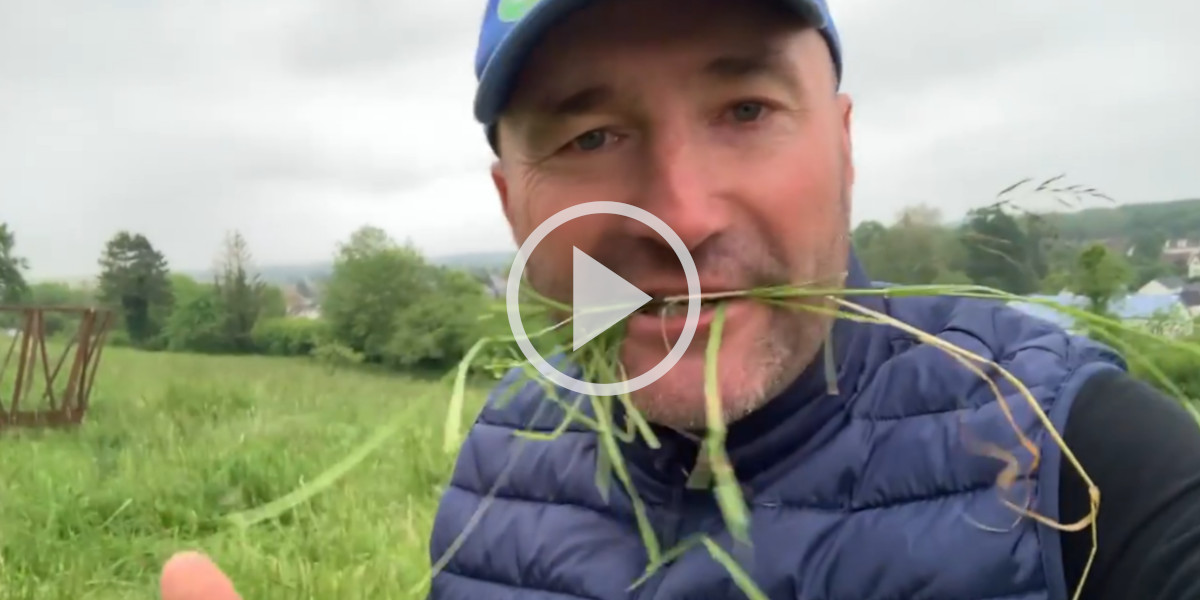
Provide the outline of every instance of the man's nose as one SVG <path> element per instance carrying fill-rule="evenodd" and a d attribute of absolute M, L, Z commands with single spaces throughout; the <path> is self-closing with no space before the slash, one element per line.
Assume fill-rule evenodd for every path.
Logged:
<path fill-rule="evenodd" d="M 727 227 L 729 216 L 728 209 L 716 189 L 717 173 L 713 170 L 721 167 L 711 163 L 702 146 L 692 142 L 687 133 L 682 132 L 657 137 L 655 141 L 645 146 L 632 203 L 662 219 L 682 240 L 689 250 L 694 250 Z M 656 231 L 631 219 L 625 219 L 635 235 L 649 237 L 662 243 L 667 243 Z"/>

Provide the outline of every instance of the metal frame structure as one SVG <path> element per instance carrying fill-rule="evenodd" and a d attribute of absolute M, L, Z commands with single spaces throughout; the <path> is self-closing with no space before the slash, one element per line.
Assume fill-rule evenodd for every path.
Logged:
<path fill-rule="evenodd" d="M 65 307 L 0 305 L 0 316 L 17 314 L 21 324 L 11 337 L 0 331 L 0 432 L 13 427 L 65 427 L 79 425 L 87 412 L 90 395 L 106 338 L 114 316 L 111 310 L 92 307 Z M 63 314 L 78 317 L 78 327 L 52 365 L 50 350 L 46 341 L 45 318 L 46 314 Z M 64 383 L 59 376 L 68 356 L 72 357 L 70 368 Z M 40 394 L 34 392 L 39 382 L 41 386 Z"/>

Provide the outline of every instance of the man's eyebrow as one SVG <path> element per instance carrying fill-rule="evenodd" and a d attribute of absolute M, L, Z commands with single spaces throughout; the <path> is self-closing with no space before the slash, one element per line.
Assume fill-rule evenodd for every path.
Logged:
<path fill-rule="evenodd" d="M 747 52 L 720 56 L 708 62 L 701 71 L 706 75 L 718 79 L 734 81 L 761 78 L 776 80 L 791 89 L 799 91 L 802 86 L 793 66 L 786 60 L 782 51 L 775 47 L 763 45 Z"/>
<path fill-rule="evenodd" d="M 600 84 L 577 88 L 573 91 L 565 91 L 561 88 L 542 91 L 530 95 L 513 114 L 513 125 L 522 132 L 518 137 L 524 138 L 529 145 L 537 146 L 553 136 L 556 129 L 569 119 L 595 112 L 612 103 L 617 95 L 611 86 Z"/>
<path fill-rule="evenodd" d="M 711 60 L 703 66 L 701 72 L 707 77 L 727 81 L 741 81 L 763 78 L 775 81 L 797 93 L 802 93 L 804 87 L 793 65 L 788 62 L 781 48 L 763 43 L 744 52 L 721 55 Z M 531 135 L 540 135 L 562 119 L 593 113 L 614 102 L 617 94 L 612 86 L 604 84 L 594 84 L 564 94 L 560 88 L 531 96 L 525 109 L 520 111 Z"/>
<path fill-rule="evenodd" d="M 706 63 L 701 73 L 713 78 L 727 80 L 741 80 L 759 78 L 775 79 L 793 89 L 800 89 L 800 82 L 793 67 L 786 59 L 781 49 L 772 45 L 762 44 L 740 53 L 719 56 Z M 598 84 L 588 86 L 565 95 L 558 95 L 552 92 L 539 98 L 533 103 L 537 113 L 549 117 L 575 116 L 592 112 L 614 100 L 616 91 L 608 85 Z"/>
<path fill-rule="evenodd" d="M 614 90 L 610 87 L 602 85 L 596 85 L 583 88 L 564 96 L 548 96 L 541 99 L 537 102 L 537 112 L 547 117 L 557 117 L 574 116 L 593 112 L 600 107 L 612 101 L 615 94 Z"/>

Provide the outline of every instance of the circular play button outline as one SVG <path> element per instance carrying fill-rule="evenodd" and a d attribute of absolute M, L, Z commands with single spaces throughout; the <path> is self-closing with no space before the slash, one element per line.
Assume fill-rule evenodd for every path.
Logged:
<path fill-rule="evenodd" d="M 540 224 L 519 248 L 508 277 L 507 285 L 506 306 L 511 330 L 524 356 L 546 377 L 556 384 L 577 393 L 598 397 L 622 395 L 644 388 L 663 376 L 680 360 L 689 347 L 698 326 L 701 288 L 696 265 L 682 239 L 663 221 L 648 211 L 632 205 L 613 201 L 593 201 L 569 207 L 558 212 Z M 567 222 L 577 218 L 596 214 L 611 214 L 634 219 L 652 228 L 668 242 L 683 266 L 688 287 L 688 304 L 685 324 L 682 334 L 665 358 L 648 371 L 630 380 L 610 383 L 593 383 L 571 377 L 556 369 L 540 356 L 529 340 L 521 319 L 519 308 L 519 286 L 529 257 L 533 250 L 550 232 Z"/>

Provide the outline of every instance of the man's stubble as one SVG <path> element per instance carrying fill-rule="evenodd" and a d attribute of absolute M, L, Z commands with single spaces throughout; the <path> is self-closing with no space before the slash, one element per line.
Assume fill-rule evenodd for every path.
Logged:
<path fill-rule="evenodd" d="M 722 410 L 725 421 L 730 424 L 755 411 L 783 392 L 816 360 L 833 324 L 833 318 L 823 313 L 836 308 L 831 302 L 816 297 L 795 301 L 821 308 L 821 312 L 795 307 L 763 306 L 770 314 L 767 326 L 749 351 L 741 354 L 736 363 L 721 365 L 720 371 L 731 379 L 750 383 L 737 390 L 721 390 Z M 849 255 L 849 191 L 843 189 L 839 203 L 840 220 L 827 243 L 814 249 L 797 276 L 785 275 L 787 261 L 761 245 L 747 242 L 755 237 L 753 233 L 742 233 L 737 241 L 702 249 L 693 255 L 701 272 L 738 270 L 749 274 L 745 285 L 752 287 L 783 284 L 806 285 L 828 289 L 842 285 Z M 669 386 L 653 385 L 631 393 L 632 403 L 648 421 L 679 430 L 703 430 L 706 425 L 703 375 Z M 665 255 L 664 247 L 657 247 L 644 253 L 630 252 L 630 244 L 626 242 L 609 247 L 623 247 L 624 251 L 607 254 L 599 250 L 594 257 L 621 276 L 636 281 L 632 274 L 633 265 L 646 263 L 645 256 Z M 569 283 L 549 273 L 532 256 L 525 272 L 529 283 L 543 295 L 569 302 Z M 688 351 L 703 353 L 708 341 L 705 336 L 695 336 Z M 732 248 L 739 246 L 747 251 L 736 255 Z M 555 320 L 570 316 L 556 313 Z"/>
<path fill-rule="evenodd" d="M 727 424 L 735 422 L 756 411 L 787 390 L 820 356 L 834 324 L 834 318 L 828 314 L 838 306 L 826 298 L 809 297 L 793 301 L 791 307 L 762 305 L 770 311 L 769 323 L 750 351 L 741 356 L 732 367 L 744 371 L 731 379 L 754 383 L 739 390 L 721 390 L 722 414 Z M 654 385 L 632 394 L 632 402 L 647 420 L 679 430 L 699 431 L 706 427 L 703 377 L 668 391 Z M 843 287 L 847 273 L 850 250 L 849 237 L 849 188 L 844 186 L 839 195 L 839 220 L 827 244 L 817 249 L 801 270 L 805 275 L 792 278 L 791 285 L 827 289 Z M 698 337 L 692 340 L 693 351 L 704 349 L 709 340 Z"/>

